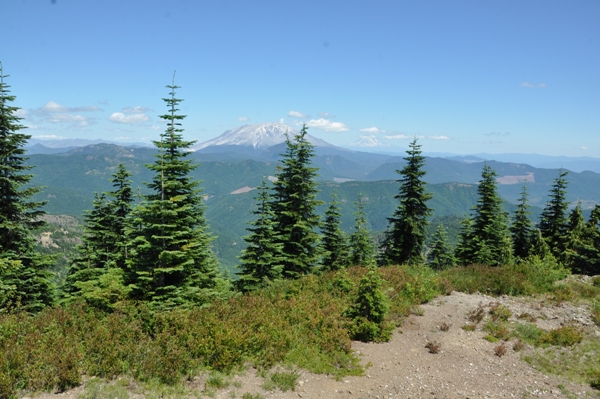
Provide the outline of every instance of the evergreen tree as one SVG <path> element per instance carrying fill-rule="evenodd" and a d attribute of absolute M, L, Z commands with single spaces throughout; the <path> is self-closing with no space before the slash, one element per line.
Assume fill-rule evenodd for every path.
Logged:
<path fill-rule="evenodd" d="M 502 210 L 502 198 L 497 194 L 496 173 L 489 165 L 485 164 L 482 171 L 482 178 L 478 186 L 478 201 L 475 207 L 469 232 L 467 236 L 460 238 L 459 259 L 465 264 L 478 263 L 492 265 L 497 265 L 510 263 L 512 254 L 511 241 L 506 212 Z"/>
<path fill-rule="evenodd" d="M 594 245 L 594 239 L 595 233 L 591 224 L 585 222 L 580 203 L 571 212 L 568 220 L 565 241 L 564 245 L 565 249 L 564 255 L 565 263 L 573 272 L 580 274 L 593 274 L 598 268 L 598 252 Z"/>
<path fill-rule="evenodd" d="M 600 205 L 596 204 L 594 208 L 591 212 L 590 217 L 586 225 L 586 235 L 588 238 L 593 252 L 588 255 L 590 266 L 589 270 L 586 271 L 586 274 L 593 275 L 600 275 Z"/>
<path fill-rule="evenodd" d="M 127 249 L 125 245 L 125 226 L 132 206 L 133 198 L 131 183 L 128 179 L 131 175 L 126 169 L 123 164 L 119 164 L 110 181 L 113 183 L 114 191 L 95 195 L 93 203 L 93 209 L 84 216 L 84 234 L 81 245 L 78 249 L 79 254 L 72 263 L 63 289 L 67 298 L 73 298 L 81 296 L 87 299 L 90 288 L 93 292 L 93 302 L 103 293 L 98 291 L 101 277 L 108 274 L 118 280 L 109 282 L 105 276 L 103 279 L 113 292 L 120 283 L 122 286 L 125 267 L 125 262 Z M 120 291 L 124 297 L 127 289 L 123 286 Z M 101 306 L 106 307 L 106 303 L 102 301 Z M 111 269 L 119 269 L 119 271 L 111 271 Z M 116 295 L 111 295 L 112 299 Z"/>
<path fill-rule="evenodd" d="M 0 262 L 3 266 L 0 270 L 0 280 L 5 288 L 0 303 L 0 308 L 19 302 L 26 310 L 34 312 L 53 302 L 52 286 L 50 280 L 52 275 L 47 269 L 51 260 L 36 253 L 31 230 L 43 226 L 42 216 L 44 212 L 38 209 L 44 203 L 32 201 L 31 197 L 40 191 L 40 187 L 26 187 L 33 176 L 26 172 L 33 167 L 24 165 L 26 160 L 24 146 L 31 136 L 18 132 L 26 127 L 19 123 L 21 119 L 14 114 L 20 109 L 11 105 L 16 97 L 10 94 L 10 86 L 4 83 L 5 76 L 0 62 Z"/>
<path fill-rule="evenodd" d="M 252 212 L 258 217 L 255 221 L 250 223 L 251 227 L 248 228 L 250 235 L 244 238 L 247 244 L 240 257 L 241 261 L 239 279 L 236 283 L 237 287 L 242 291 L 248 291 L 263 287 L 267 282 L 281 278 L 283 266 L 282 264 L 283 260 L 281 240 L 275 235 L 274 224 L 274 215 L 271 209 L 271 198 L 265 181 L 263 180 L 258 192 L 256 199 L 258 209 Z"/>
<path fill-rule="evenodd" d="M 190 153 L 187 149 L 195 142 L 183 140 L 181 122 L 186 117 L 178 114 L 177 106 L 182 100 L 175 97 L 177 87 L 173 84 L 166 87 L 171 90 L 168 98 L 163 99 L 167 104 L 169 112 L 160 117 L 169 123 L 166 131 L 161 136 L 161 140 L 153 142 L 159 151 L 155 163 L 146 166 L 156 174 L 151 183 L 145 183 L 153 191 L 131 213 L 131 223 L 128 231 L 129 243 L 129 252 L 127 260 L 129 271 L 128 279 L 131 285 L 133 298 L 152 302 L 157 307 L 167 308 L 188 303 L 203 303 L 216 287 L 218 277 L 216 260 L 210 249 L 211 238 L 206 221 L 203 201 L 200 194 L 199 183 L 190 177 L 190 173 L 197 167 L 187 157 Z"/>
<path fill-rule="evenodd" d="M 386 233 L 382 246 L 381 263 L 386 265 L 393 264 L 417 264 L 423 261 L 422 251 L 426 236 L 427 217 L 431 215 L 431 211 L 426 202 L 432 198 L 431 194 L 425 192 L 425 184 L 423 177 L 426 173 L 423 169 L 425 158 L 421 153 L 416 137 L 409 146 L 408 155 L 405 159 L 407 163 L 402 170 L 396 171 L 403 177 L 397 182 L 401 183 L 400 192 L 395 197 L 400 203 L 392 217 L 388 219 L 390 225 Z"/>
<path fill-rule="evenodd" d="M 335 271 L 346 267 L 348 263 L 349 249 L 347 239 L 344 232 L 340 227 L 340 220 L 341 216 L 339 204 L 337 198 L 337 194 L 333 194 L 332 200 L 325 214 L 325 219 L 322 228 L 322 243 L 321 241 L 323 255 L 322 266 L 323 270 L 328 271 Z"/>
<path fill-rule="evenodd" d="M 529 210 L 529 206 L 527 203 L 528 194 L 526 185 L 523 185 L 521 194 L 511 229 L 512 236 L 513 252 L 514 256 L 521 259 L 525 259 L 530 255 L 531 245 L 531 239 L 533 228 L 533 224 L 528 215 L 530 214 Z"/>
<path fill-rule="evenodd" d="M 463 265 L 470 264 L 471 254 L 475 252 L 475 248 L 471 239 L 472 236 L 473 222 L 470 218 L 465 216 L 461 221 L 461 226 L 460 231 L 458 237 L 458 241 L 457 245 L 455 249 L 455 258 L 457 262 Z"/>
<path fill-rule="evenodd" d="M 319 258 L 319 235 L 314 231 L 320 224 L 320 218 L 316 213 L 316 207 L 323 202 L 316 200 L 317 186 L 315 181 L 317 169 L 310 166 L 314 151 L 313 145 L 308 141 L 306 124 L 292 140 L 288 137 L 286 141 L 286 151 L 283 155 L 282 165 L 276 175 L 277 179 L 274 183 L 274 195 L 272 207 L 275 215 L 275 227 L 276 235 L 280 237 L 284 255 L 283 268 L 283 276 L 287 278 L 295 278 L 312 272 Z"/>
<path fill-rule="evenodd" d="M 566 199 L 566 190 L 568 183 L 565 178 L 568 174 L 568 171 L 560 170 L 559 175 L 553 182 L 550 192 L 550 199 L 546 204 L 541 216 L 539 226 L 542 236 L 548 243 L 554 256 L 562 261 L 564 260 L 564 253 L 565 247 L 563 244 L 567 227 L 567 209 L 569 204 Z"/>
<path fill-rule="evenodd" d="M 456 262 L 452 251 L 447 242 L 447 236 L 445 228 L 440 224 L 437 228 L 431 245 L 431 249 L 428 254 L 427 259 L 429 265 L 432 269 L 441 270 L 453 267 Z"/>
<path fill-rule="evenodd" d="M 365 201 L 361 194 L 359 194 L 359 199 L 355 203 L 357 210 L 355 214 L 355 228 L 349 239 L 350 243 L 350 264 L 355 265 L 368 266 L 374 264 L 375 249 L 367 223 L 366 216 L 364 211 Z"/>

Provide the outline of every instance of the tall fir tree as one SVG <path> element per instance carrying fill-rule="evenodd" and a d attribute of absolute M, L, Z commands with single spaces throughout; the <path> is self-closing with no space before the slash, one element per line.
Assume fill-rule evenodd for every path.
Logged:
<path fill-rule="evenodd" d="M 314 230 L 320 226 L 320 218 L 316 212 L 316 207 L 323 203 L 315 198 L 318 191 L 315 180 L 318 169 L 310 166 L 314 155 L 314 147 L 307 139 L 307 128 L 304 124 L 299 134 L 292 139 L 288 137 L 286 141 L 286 152 L 282 154 L 283 158 L 281 167 L 276 175 L 277 179 L 274 183 L 274 194 L 272 206 L 275 216 L 275 232 L 280 237 L 283 248 L 283 277 L 288 278 L 297 278 L 302 275 L 312 273 L 319 259 L 319 234 Z"/>
<path fill-rule="evenodd" d="M 258 218 L 250 223 L 250 227 L 247 230 L 251 233 L 247 237 L 243 237 L 248 246 L 244 249 L 240 258 L 241 262 L 239 276 L 236 285 L 242 291 L 251 291 L 265 286 L 268 282 L 281 278 L 282 274 L 283 264 L 282 244 L 280 238 L 276 235 L 274 227 L 274 214 L 271 208 L 271 200 L 265 180 L 263 180 L 260 187 L 256 198 L 257 208 L 253 213 Z"/>
<path fill-rule="evenodd" d="M 568 183 L 566 179 L 568 172 L 560 169 L 559 175 L 553 182 L 552 187 L 549 194 L 550 198 L 547 202 L 541 215 L 539 226 L 542 236 L 547 242 L 554 256 L 561 261 L 565 261 L 565 249 L 564 242 L 568 224 L 567 219 L 567 211 L 569 203 L 566 198 Z"/>
<path fill-rule="evenodd" d="M 596 215 L 591 215 L 590 222 L 586 223 L 581 208 L 581 204 L 579 203 L 571 212 L 568 219 L 564 243 L 565 250 L 564 255 L 565 265 L 569 267 L 574 273 L 593 275 L 598 269 L 599 253 L 594 244 L 594 239 L 597 233 L 592 221 Z"/>
<path fill-rule="evenodd" d="M 403 177 L 397 181 L 401 184 L 400 191 L 395 197 L 400 202 L 392 217 L 388 218 L 389 226 L 382 244 L 380 263 L 385 265 L 394 264 L 417 264 L 423 262 L 423 248 L 426 236 L 427 219 L 432 213 L 431 209 L 427 206 L 427 202 L 432 198 L 431 194 L 426 192 L 426 184 L 423 179 L 426 172 L 423 169 L 425 157 L 421 155 L 421 146 L 417 144 L 416 137 L 409 146 L 408 155 L 405 159 L 407 163 L 402 170 L 396 171 Z"/>
<path fill-rule="evenodd" d="M 355 225 L 354 230 L 349 239 L 350 243 L 350 265 L 372 266 L 375 262 L 375 249 L 366 217 L 365 210 L 365 200 L 361 193 L 355 204 L 357 210 L 355 214 Z"/>
<path fill-rule="evenodd" d="M 526 185 L 523 185 L 520 197 L 511 227 L 513 249 L 513 253 L 516 258 L 524 259 L 529 257 L 531 249 L 531 238 L 533 230 L 533 223 L 529 218 L 530 213 L 529 210 L 530 207 L 527 202 L 528 194 Z"/>
<path fill-rule="evenodd" d="M 434 235 L 430 250 L 427 256 L 427 261 L 430 267 L 435 270 L 441 270 L 453 267 L 456 261 L 452 250 L 448 244 L 446 229 L 440 224 L 438 226 Z"/>
<path fill-rule="evenodd" d="M 24 147 L 30 136 L 19 131 L 26 127 L 20 124 L 21 119 L 15 113 L 20 109 L 10 104 L 17 98 L 10 94 L 9 85 L 5 84 L 4 79 L 9 76 L 3 74 L 2 64 L 0 62 L 0 261 L 4 266 L 0 271 L 0 282 L 7 288 L 0 303 L 0 309 L 20 302 L 24 309 L 33 312 L 38 311 L 53 302 L 53 288 L 51 283 L 52 273 L 47 270 L 51 259 L 39 255 L 35 250 L 31 230 L 43 226 L 41 218 L 44 212 L 39 209 L 44 203 L 32 201 L 32 196 L 40 191 L 40 187 L 26 187 L 33 176 L 27 173 L 32 167 L 24 164 L 26 160 Z"/>
<path fill-rule="evenodd" d="M 460 240 L 461 245 L 466 244 L 466 247 L 460 246 L 458 258 L 465 264 L 479 263 L 493 266 L 510 263 L 512 259 L 512 247 L 507 214 L 502 207 L 502 200 L 497 191 L 496 173 L 489 165 L 485 164 L 482 171 L 482 177 L 478 186 L 478 200 L 471 218 L 472 222 L 467 236 Z"/>
<path fill-rule="evenodd" d="M 348 265 L 349 250 L 347 238 L 340 225 L 341 214 L 337 194 L 333 194 L 332 199 L 325 214 L 325 218 L 322 227 L 322 239 L 321 243 L 323 256 L 322 265 L 322 270 L 327 271 L 335 271 L 344 268 Z"/>
<path fill-rule="evenodd" d="M 156 174 L 151 183 L 145 183 L 152 191 L 131 213 L 131 222 L 128 231 L 128 279 L 132 289 L 132 298 L 141 300 L 150 301 L 153 306 L 160 308 L 170 308 L 174 306 L 203 303 L 212 295 L 217 283 L 218 273 L 218 266 L 210 248 L 211 237 L 209 233 L 199 183 L 189 175 L 197 166 L 186 157 L 191 153 L 187 150 L 195 142 L 183 140 L 181 122 L 186 117 L 178 114 L 177 106 L 182 100 L 175 97 L 178 87 L 173 84 L 166 87 L 170 89 L 169 97 L 163 99 L 168 106 L 168 113 L 160 117 L 168 123 L 166 131 L 161 136 L 161 140 L 153 142 L 158 149 L 155 163 L 145 166 Z"/>
<path fill-rule="evenodd" d="M 84 215 L 84 235 L 76 257 L 70 267 L 65 286 L 63 290 L 67 300 L 82 297 L 95 305 L 106 308 L 111 305 L 102 299 L 104 294 L 100 280 L 109 283 L 110 297 L 114 299 L 122 299 L 126 296 L 127 290 L 123 285 L 123 281 L 127 251 L 125 239 L 125 227 L 132 207 L 133 199 L 130 176 L 132 176 L 121 162 L 110 180 L 113 184 L 114 191 L 96 194 L 93 203 L 93 209 Z M 112 278 L 104 277 L 108 273 Z"/>

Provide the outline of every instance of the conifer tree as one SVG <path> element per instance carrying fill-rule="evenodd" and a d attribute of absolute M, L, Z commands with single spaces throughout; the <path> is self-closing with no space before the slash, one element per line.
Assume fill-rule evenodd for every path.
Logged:
<path fill-rule="evenodd" d="M 460 222 L 461 226 L 458 236 L 458 241 L 457 245 L 455 249 L 455 260 L 460 264 L 465 265 L 470 264 L 471 254 L 475 252 L 475 248 L 474 243 L 471 239 L 472 235 L 472 228 L 473 222 L 470 218 L 465 216 Z"/>
<path fill-rule="evenodd" d="M 571 211 L 568 221 L 564 244 L 565 250 L 564 255 L 565 265 L 569 267 L 573 272 L 580 274 L 593 274 L 598 268 L 598 252 L 594 245 L 594 240 L 595 232 L 591 223 L 586 223 L 581 209 L 581 205 L 579 202 L 576 207 Z M 595 215 L 592 214 L 591 220 Z"/>
<path fill-rule="evenodd" d="M 427 219 L 432 213 L 426 202 L 432 198 L 431 194 L 425 192 L 426 185 L 423 178 L 426 173 L 423 169 L 425 158 L 422 154 L 416 138 L 409 145 L 408 155 L 405 159 L 407 163 L 402 170 L 396 171 L 403 177 L 397 182 L 401 183 L 400 192 L 394 197 L 401 202 L 391 218 L 388 218 L 389 226 L 381 248 L 382 252 L 380 262 L 385 265 L 394 264 L 417 264 L 423 262 L 422 252 L 426 236 Z"/>
<path fill-rule="evenodd" d="M 319 259 L 319 236 L 315 230 L 320 224 L 320 218 L 316 212 L 316 207 L 323 202 L 316 200 L 317 186 L 315 181 L 317 169 L 310 166 L 314 152 L 313 145 L 308 141 L 306 124 L 304 125 L 299 134 L 292 139 L 288 137 L 286 141 L 286 153 L 282 154 L 283 158 L 281 167 L 276 175 L 277 179 L 274 183 L 274 194 L 272 208 L 275 215 L 275 231 L 282 241 L 284 258 L 283 265 L 283 277 L 288 278 L 297 278 L 302 275 L 312 273 Z"/>
<path fill-rule="evenodd" d="M 340 222 L 341 214 L 337 194 L 334 193 L 332 200 L 326 212 L 322 228 L 322 243 L 321 241 L 323 255 L 322 268 L 325 271 L 335 271 L 346 267 L 348 263 L 349 249 L 347 239 L 344 232 L 340 227 Z"/>
<path fill-rule="evenodd" d="M 350 263 L 353 265 L 369 266 L 374 264 L 375 258 L 375 249 L 368 226 L 364 209 L 365 205 L 365 200 L 361 194 L 359 194 L 359 198 L 355 203 L 357 210 L 355 214 L 355 225 L 354 230 L 350 237 Z"/>
<path fill-rule="evenodd" d="M 441 270 L 453 267 L 456 262 L 452 251 L 447 242 L 447 236 L 445 228 L 440 224 L 437 228 L 433 238 L 433 241 L 431 245 L 431 249 L 428 253 L 427 260 L 430 267 L 435 270 Z"/>
<path fill-rule="evenodd" d="M 0 280 L 5 288 L 0 308 L 19 303 L 27 310 L 34 312 L 53 302 L 53 291 L 50 279 L 53 275 L 47 270 L 50 260 L 36 253 L 31 230 L 43 226 L 44 222 L 40 219 L 44 212 L 39 209 L 44 203 L 32 201 L 31 197 L 40 191 L 40 187 L 26 187 L 33 175 L 27 173 L 32 167 L 23 164 L 26 160 L 24 146 L 31 136 L 18 132 L 26 127 L 20 124 L 21 119 L 15 114 L 20 108 L 10 105 L 16 98 L 10 94 L 10 86 L 4 83 L 5 76 L 0 62 L 0 263 L 4 265 L 0 270 Z"/>
<path fill-rule="evenodd" d="M 248 291 L 263 287 L 270 281 L 281 278 L 283 266 L 283 258 L 282 251 L 283 245 L 275 234 L 274 225 L 274 215 L 271 209 L 271 200 L 265 180 L 263 180 L 256 197 L 257 207 L 253 214 L 257 215 L 257 219 L 249 224 L 252 226 L 247 229 L 251 234 L 243 239 L 248 243 L 240 258 L 241 260 L 239 278 L 235 285 L 242 291 Z"/>
<path fill-rule="evenodd" d="M 510 263 L 512 253 L 510 232 L 508 226 L 507 216 L 502 207 L 502 198 L 497 194 L 496 173 L 489 165 L 485 164 L 482 171 L 482 178 L 479 183 L 478 188 L 479 197 L 472 218 L 472 222 L 468 235 L 460 239 L 459 259 L 465 264 L 479 263 L 491 265 L 497 265 Z"/>
<path fill-rule="evenodd" d="M 565 235 L 567 228 L 567 211 L 569 203 L 566 199 L 566 190 L 568 183 L 565 178 L 568 174 L 568 171 L 560 170 L 559 175 L 553 182 L 550 192 L 550 198 L 546 204 L 541 215 L 539 226 L 542 236 L 548 243 L 552 252 L 557 259 L 564 261 L 564 252 L 565 248 L 564 243 Z"/>
<path fill-rule="evenodd" d="M 128 231 L 129 243 L 129 253 L 127 262 L 133 299 L 149 301 L 156 307 L 165 308 L 192 303 L 201 303 L 207 300 L 207 296 L 214 294 L 218 276 L 216 260 L 210 249 L 211 237 L 208 230 L 199 182 L 191 179 L 190 172 L 197 167 L 187 157 L 190 153 L 186 150 L 195 142 L 183 140 L 181 122 L 186 117 L 178 114 L 177 106 L 182 100 L 175 97 L 177 87 L 173 84 L 166 87 L 170 89 L 169 97 L 163 99 L 168 107 L 168 113 L 160 117 L 169 124 L 159 141 L 153 141 L 159 152 L 154 163 L 146 166 L 156 174 L 151 183 L 145 183 L 152 191 L 131 213 L 131 223 Z"/>
<path fill-rule="evenodd" d="M 531 237 L 533 228 L 533 224 L 528 215 L 530 214 L 529 210 L 529 206 L 527 203 L 528 194 L 526 185 L 523 185 L 520 199 L 515 214 L 513 223 L 511 227 L 513 250 L 514 256 L 521 259 L 525 259 L 530 255 L 531 245 Z"/>
<path fill-rule="evenodd" d="M 99 290 L 101 277 L 108 274 L 113 278 L 103 277 L 113 293 L 112 298 L 118 296 L 117 289 L 120 285 L 121 300 L 126 296 L 127 290 L 123 285 L 127 249 L 125 245 L 125 228 L 132 205 L 133 197 L 130 180 L 128 179 L 131 175 L 122 163 L 117 166 L 116 171 L 110 180 L 113 184 L 114 191 L 96 194 L 93 203 L 93 209 L 84 216 L 84 234 L 81 245 L 78 249 L 79 254 L 72 263 L 63 289 L 67 299 L 81 296 L 97 305 L 104 307 L 111 307 L 107 302 L 98 303 L 98 298 L 102 296 L 102 290 Z M 90 290 L 93 291 L 90 298 Z"/>

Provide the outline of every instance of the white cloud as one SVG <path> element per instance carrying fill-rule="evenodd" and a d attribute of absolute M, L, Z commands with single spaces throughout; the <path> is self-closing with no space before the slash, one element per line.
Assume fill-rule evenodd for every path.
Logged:
<path fill-rule="evenodd" d="M 293 111 L 293 110 L 288 113 L 288 117 L 301 118 L 309 118 L 309 116 L 298 111 Z"/>
<path fill-rule="evenodd" d="M 92 112 L 101 111 L 100 107 L 94 106 L 70 107 L 63 106 L 53 101 L 48 101 L 45 105 L 38 109 L 39 112 L 50 113 L 62 113 L 85 112 Z"/>
<path fill-rule="evenodd" d="M 315 120 L 313 119 L 306 123 L 308 127 L 309 127 L 330 132 L 344 132 L 350 130 L 344 123 L 339 122 L 335 122 L 322 118 Z"/>
<path fill-rule="evenodd" d="M 387 139 L 406 139 L 411 138 L 407 135 L 403 134 L 398 134 L 394 135 L 389 135 L 383 136 Z"/>
<path fill-rule="evenodd" d="M 542 88 L 546 88 L 547 86 L 547 84 L 543 82 L 538 84 L 535 84 L 527 82 L 523 82 L 519 84 L 521 87 L 530 88 L 537 88 L 535 87 Z"/>
<path fill-rule="evenodd" d="M 285 124 L 285 119 L 283 118 L 281 118 L 279 122 L 279 123 L 284 124 Z"/>
<path fill-rule="evenodd" d="M 141 106 L 137 106 L 133 107 L 126 107 L 122 109 L 123 114 L 124 113 L 135 114 L 144 113 L 151 110 L 149 108 Z"/>
<path fill-rule="evenodd" d="M 63 136 L 51 135 L 38 135 L 36 136 L 32 136 L 33 138 L 45 140 L 46 139 L 62 139 L 67 138 Z"/>
<path fill-rule="evenodd" d="M 435 135 L 431 136 L 428 136 L 429 139 L 436 140 L 449 140 L 451 139 L 447 136 L 443 135 Z"/>
<path fill-rule="evenodd" d="M 150 119 L 148 115 L 141 113 L 137 113 L 126 115 L 120 112 L 114 112 L 109 118 L 110 121 L 118 123 L 123 123 L 127 124 L 140 123 L 146 122 Z"/>
<path fill-rule="evenodd" d="M 154 130 L 158 130 L 162 127 L 155 125 L 154 125 L 150 127 L 150 129 Z"/>
<path fill-rule="evenodd" d="M 588 147 L 584 146 L 581 146 L 581 149 L 586 150 L 588 150 Z"/>
<path fill-rule="evenodd" d="M 483 135 L 488 136 L 498 136 L 496 137 L 505 136 L 510 136 L 511 133 L 509 132 L 489 132 L 491 133 L 486 133 Z"/>
<path fill-rule="evenodd" d="M 333 115 L 328 112 L 321 112 L 317 115 L 321 118 L 335 118 L 335 115 Z"/>
<path fill-rule="evenodd" d="M 361 132 L 374 134 L 379 133 L 383 133 L 386 131 L 384 130 L 380 130 L 379 128 L 375 127 L 372 127 L 368 128 L 360 129 Z"/>
<path fill-rule="evenodd" d="M 240 117 L 237 119 L 241 122 L 244 122 L 249 121 L 249 118 L 247 117 Z"/>
<path fill-rule="evenodd" d="M 18 109 L 13 113 L 14 115 L 15 116 L 19 118 L 26 118 L 28 114 L 28 111 L 24 109 Z"/>
<path fill-rule="evenodd" d="M 129 137 L 121 136 L 119 137 L 117 137 L 112 140 L 117 141 L 123 141 L 130 140 L 130 138 Z"/>
<path fill-rule="evenodd" d="M 77 126 L 88 126 L 90 121 L 87 117 L 80 115 L 74 115 L 66 113 L 54 113 L 47 116 L 47 121 L 51 123 L 69 123 L 73 124 Z"/>

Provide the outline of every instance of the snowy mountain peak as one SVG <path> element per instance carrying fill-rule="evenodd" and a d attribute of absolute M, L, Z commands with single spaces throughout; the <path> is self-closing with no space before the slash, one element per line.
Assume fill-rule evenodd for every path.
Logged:
<path fill-rule="evenodd" d="M 292 137 L 300 132 L 284 124 L 278 123 L 266 123 L 262 124 L 254 124 L 246 125 L 233 129 L 227 131 L 214 139 L 199 144 L 193 147 L 193 150 L 199 150 L 208 147 L 213 146 L 234 145 L 250 147 L 257 149 L 265 149 L 286 141 L 286 134 Z M 309 141 L 317 146 L 332 146 L 320 139 L 307 135 Z"/>

